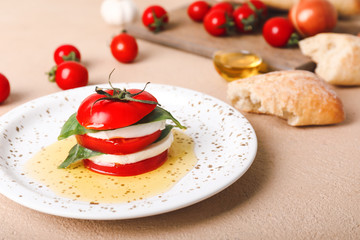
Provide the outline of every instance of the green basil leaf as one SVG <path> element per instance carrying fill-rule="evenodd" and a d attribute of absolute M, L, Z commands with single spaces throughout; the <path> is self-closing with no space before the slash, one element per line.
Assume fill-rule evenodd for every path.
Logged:
<path fill-rule="evenodd" d="M 97 132 L 95 131 L 97 130 L 87 129 L 81 125 L 80 124 L 77 120 L 76 117 L 76 113 L 73 113 L 65 123 L 62 128 L 59 137 L 58 135 L 58 140 L 61 140 L 69 137 L 73 135 L 80 135 L 93 132 Z"/>
<path fill-rule="evenodd" d="M 71 148 L 67 157 L 58 167 L 59 168 L 65 168 L 69 166 L 71 164 L 83 159 L 86 159 L 91 157 L 96 156 L 103 154 L 103 153 L 91 150 L 83 147 L 78 144 L 77 144 Z"/>
<path fill-rule="evenodd" d="M 171 120 L 176 126 L 177 127 L 181 129 L 186 129 L 186 127 L 182 125 L 181 124 L 178 120 L 173 117 L 171 113 L 166 110 L 162 108 L 157 106 L 151 113 L 147 115 L 142 119 L 135 124 L 140 124 L 144 123 L 153 122 L 164 120 Z"/>
<path fill-rule="evenodd" d="M 173 128 L 174 127 L 173 125 L 169 125 L 167 124 L 165 128 L 166 129 L 163 129 L 159 137 L 154 143 L 158 142 L 165 138 L 170 132 Z"/>

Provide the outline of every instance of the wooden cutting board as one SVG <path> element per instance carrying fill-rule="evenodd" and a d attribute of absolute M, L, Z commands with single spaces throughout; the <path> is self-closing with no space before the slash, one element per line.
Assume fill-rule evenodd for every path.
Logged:
<path fill-rule="evenodd" d="M 305 69 L 313 67 L 309 58 L 301 54 L 299 48 L 274 48 L 266 43 L 261 34 L 261 30 L 255 33 L 249 34 L 238 34 L 233 36 L 215 37 L 208 34 L 204 28 L 202 23 L 193 22 L 188 16 L 186 6 L 185 7 L 169 12 L 169 23 L 164 31 L 155 34 L 146 29 L 142 24 L 140 20 L 125 27 L 127 32 L 137 38 L 142 39 L 192 53 L 212 59 L 213 54 L 218 50 L 223 50 L 236 51 L 245 50 L 256 54 L 262 57 L 265 62 L 274 70 Z M 360 32 L 360 21 L 339 21 L 336 30 L 342 32 L 356 33 Z"/>

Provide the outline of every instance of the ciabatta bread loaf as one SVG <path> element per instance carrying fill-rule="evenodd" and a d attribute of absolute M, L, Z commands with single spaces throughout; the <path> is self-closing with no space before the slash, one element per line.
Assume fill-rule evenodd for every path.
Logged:
<path fill-rule="evenodd" d="M 355 15 L 360 14 L 360 0 L 329 0 L 334 6 L 337 10 L 339 14 L 340 15 L 344 16 Z M 300 0 L 262 0 L 267 6 L 278 9 L 283 10 L 288 10 Z M 228 1 L 238 3 L 242 3 L 247 1 L 249 0 L 218 0 L 221 1 Z"/>
<path fill-rule="evenodd" d="M 331 84 L 340 85 L 360 85 L 360 37 L 348 34 L 328 33 L 322 33 L 311 37 L 307 38 L 299 42 L 299 46 L 303 54 L 310 57 L 317 65 L 315 71 L 318 75 Z"/>
<path fill-rule="evenodd" d="M 254 76 L 244 79 L 239 79 L 228 84 L 227 96 L 234 107 L 241 111 L 266 114 L 271 114 L 287 120 L 288 124 L 294 126 L 317 125 L 322 125 L 333 124 L 342 122 L 345 118 L 343 106 L 339 98 L 334 91 L 331 90 L 327 83 L 311 72 L 299 70 L 290 70 L 288 71 L 280 71 Z"/>

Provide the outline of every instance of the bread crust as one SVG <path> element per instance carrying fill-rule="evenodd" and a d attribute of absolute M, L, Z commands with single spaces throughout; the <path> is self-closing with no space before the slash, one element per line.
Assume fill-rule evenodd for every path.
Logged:
<path fill-rule="evenodd" d="M 287 120 L 288 124 L 292 126 L 321 125 L 335 124 L 342 122 L 345 118 L 342 102 L 334 91 L 330 89 L 329 85 L 313 73 L 308 71 L 296 70 L 291 70 L 287 71 L 278 71 L 238 80 L 228 83 L 227 96 L 233 106 L 241 111 L 274 115 Z"/>
<path fill-rule="evenodd" d="M 360 85 L 360 37 L 349 34 L 331 33 L 322 33 L 300 41 L 299 44 L 300 49 L 303 54 L 310 57 L 317 65 L 315 72 L 326 81 L 332 84 L 339 85 L 344 85 L 348 86 L 353 85 Z"/>

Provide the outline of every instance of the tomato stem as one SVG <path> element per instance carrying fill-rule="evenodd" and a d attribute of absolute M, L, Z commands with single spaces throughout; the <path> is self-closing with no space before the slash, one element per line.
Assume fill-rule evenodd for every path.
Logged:
<path fill-rule="evenodd" d="M 110 73 L 109 78 L 109 84 L 111 87 L 111 89 L 106 89 L 100 88 L 96 86 L 95 88 L 95 92 L 101 95 L 104 95 L 105 97 L 100 98 L 95 101 L 94 102 L 92 106 L 97 102 L 99 101 L 106 100 L 122 102 L 126 102 L 130 101 L 142 103 L 147 104 L 151 104 L 160 105 L 158 102 L 154 101 L 144 100 L 132 98 L 144 92 L 147 86 L 150 82 L 147 82 L 143 89 L 141 91 L 132 94 L 125 89 L 125 88 L 122 90 L 118 88 L 113 87 L 110 81 L 110 77 L 114 70 Z M 112 94 L 104 90 L 113 90 Z"/>
<path fill-rule="evenodd" d="M 241 20 L 241 21 L 244 26 L 244 31 L 252 31 L 254 28 L 255 23 L 257 22 L 255 16 L 256 15 L 250 15 L 250 16 Z"/>
<path fill-rule="evenodd" d="M 76 53 L 73 51 L 72 51 L 67 55 L 62 56 L 62 59 L 65 61 L 74 61 L 79 62 L 80 60 L 80 59 L 76 57 Z"/>
<path fill-rule="evenodd" d="M 159 18 L 156 15 L 155 11 L 153 10 L 152 9 L 152 14 L 154 21 L 154 22 L 148 25 L 148 27 L 153 28 L 154 28 L 154 33 L 156 33 L 160 32 L 163 28 L 165 24 L 165 20 L 164 20 L 167 16 L 167 14 L 164 15 Z"/>
<path fill-rule="evenodd" d="M 299 35 L 295 32 L 293 33 L 292 33 L 287 43 L 288 48 L 289 47 L 292 47 L 297 46 L 300 39 Z"/>
<path fill-rule="evenodd" d="M 115 69 L 113 69 L 110 73 L 108 78 L 108 82 L 111 88 L 111 89 L 100 88 L 96 86 L 94 91 L 98 94 L 106 96 L 101 98 L 100 98 L 95 101 L 92 105 L 90 113 L 91 112 L 92 114 L 92 109 L 95 104 L 99 101 L 106 100 L 121 102 L 126 102 L 130 101 L 142 103 L 147 104 L 151 104 L 160 105 L 158 102 L 154 101 L 144 100 L 132 98 L 144 92 L 147 86 L 150 82 L 147 82 L 142 90 L 136 93 L 131 94 L 131 93 L 126 90 L 125 88 L 122 90 L 118 88 L 113 87 L 113 86 L 110 80 L 113 73 Z M 112 94 L 106 91 L 107 90 L 113 90 Z"/>
<path fill-rule="evenodd" d="M 263 19 L 264 18 L 262 14 L 264 10 L 260 8 L 260 9 L 255 6 L 251 1 L 248 1 L 247 3 L 250 8 L 251 9 L 255 12 L 256 16 L 260 19 Z"/>
<path fill-rule="evenodd" d="M 49 72 L 46 72 L 46 73 L 48 76 L 48 80 L 51 82 L 55 82 L 55 77 L 57 69 L 57 65 L 53 66 Z"/>
<path fill-rule="evenodd" d="M 232 17 L 233 16 L 230 16 L 227 12 L 223 13 L 225 14 L 225 18 L 226 20 L 224 24 L 219 27 L 221 28 L 225 28 L 226 32 L 227 35 L 231 35 L 235 33 L 235 23 Z"/>

